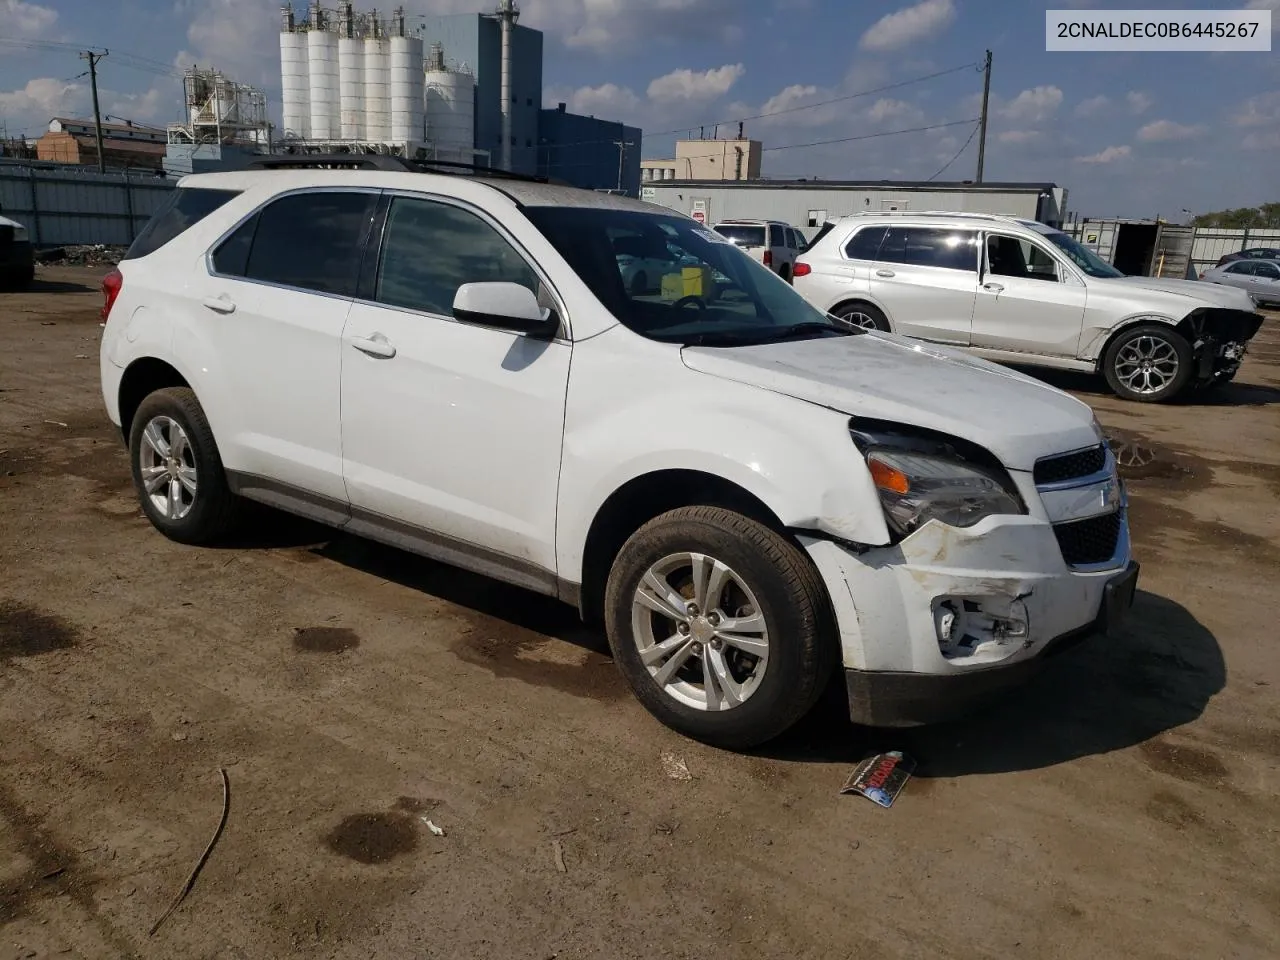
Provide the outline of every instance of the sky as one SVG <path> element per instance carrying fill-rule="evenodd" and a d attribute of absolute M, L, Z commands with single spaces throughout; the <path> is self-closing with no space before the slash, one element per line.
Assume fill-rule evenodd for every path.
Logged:
<path fill-rule="evenodd" d="M 974 0 L 520 0 L 521 23 L 545 32 L 544 103 L 639 126 L 644 130 L 643 157 L 668 156 L 677 129 L 734 134 L 742 117 L 747 135 L 765 142 L 764 176 L 860 179 L 968 179 L 974 177 L 984 50 L 994 54 L 985 179 L 1054 182 L 1069 189 L 1068 207 L 1082 216 L 1169 217 L 1280 200 L 1280 0 L 1126 2 Z M 112 51 L 98 66 L 102 111 L 110 116 L 160 124 L 181 118 L 181 69 L 195 62 L 266 90 L 274 117 L 279 120 L 278 0 L 0 0 L 0 134 L 38 136 L 53 115 L 91 116 L 87 79 L 76 49 L 92 46 Z M 1273 53 L 1047 53 L 1044 49 L 1045 7 L 1272 9 Z M 496 6 L 496 0 L 403 0 L 409 13 L 471 12 Z"/>

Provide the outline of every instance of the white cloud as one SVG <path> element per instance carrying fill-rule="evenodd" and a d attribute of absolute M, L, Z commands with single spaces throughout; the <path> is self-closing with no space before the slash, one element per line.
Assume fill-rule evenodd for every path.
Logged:
<path fill-rule="evenodd" d="M 1009 144 L 1027 144 L 1036 142 L 1042 139 L 1043 135 L 1040 131 L 1034 130 L 1015 130 L 1004 131 L 998 134 L 997 138 L 999 142 Z"/>
<path fill-rule="evenodd" d="M 545 31 L 548 44 L 559 41 L 569 47 L 604 54 L 620 47 L 632 48 L 651 40 L 665 41 L 686 39 L 690 36 L 701 36 L 713 41 L 732 43 L 741 41 L 743 33 L 740 22 L 742 7 L 741 0 L 645 0 L 639 3 L 620 0 L 521 0 L 521 23 Z M 410 0 L 405 6 L 416 12 L 445 13 L 474 12 L 480 7 L 490 9 L 496 4 L 471 0 Z"/>
<path fill-rule="evenodd" d="M 1153 101 L 1151 97 L 1146 93 L 1141 91 L 1129 91 L 1126 95 L 1126 101 L 1132 113 L 1137 114 L 1142 114 L 1152 105 Z"/>
<path fill-rule="evenodd" d="M 759 114 L 771 114 L 801 105 L 807 100 L 818 93 L 818 87 L 811 85 L 796 85 L 788 86 L 765 102 L 760 109 Z"/>
<path fill-rule="evenodd" d="M 738 63 L 698 72 L 685 68 L 676 70 L 655 79 L 648 86 L 647 93 L 652 100 L 663 103 L 678 101 L 709 100 L 725 95 L 745 73 L 744 64 Z"/>
<path fill-rule="evenodd" d="M 4 31 L 7 36 L 18 39 L 35 39 L 47 36 L 59 17 L 58 12 L 50 8 L 21 0 L 0 0 L 0 21 L 4 26 Z"/>
<path fill-rule="evenodd" d="M 955 8 L 952 0 L 924 0 L 919 3 L 883 17 L 870 27 L 861 37 L 859 45 L 862 49 L 874 51 L 888 51 L 900 49 L 914 43 L 928 39 L 941 32 L 955 20 Z"/>
<path fill-rule="evenodd" d="M 1280 150 L 1280 131 L 1271 131 L 1269 132 L 1251 132 L 1242 139 L 1241 144 L 1247 150 Z"/>
<path fill-rule="evenodd" d="M 1063 93 L 1060 88 L 1052 85 L 1043 85 L 1022 91 L 1012 100 L 998 108 L 998 114 L 1006 119 L 1024 122 L 1039 122 L 1049 118 L 1056 112 L 1063 100 Z"/>
<path fill-rule="evenodd" d="M 1191 139 L 1199 136 L 1204 132 L 1204 128 L 1200 126 L 1180 124 L 1173 121 L 1163 119 L 1150 122 L 1139 129 L 1136 137 L 1143 142 L 1165 142 Z"/>
<path fill-rule="evenodd" d="M 891 121 L 906 122 L 919 120 L 923 118 L 923 112 L 915 105 L 904 101 L 890 98 L 880 98 L 867 111 L 867 118 L 876 123 Z"/>
<path fill-rule="evenodd" d="M 1080 102 L 1075 109 L 1075 115 L 1081 117 L 1089 117 L 1098 115 L 1107 109 L 1111 103 L 1110 98 L 1105 95 L 1099 95 Z"/>
<path fill-rule="evenodd" d="M 1280 125 L 1280 90 L 1254 96 L 1246 100 L 1242 106 L 1232 117 L 1232 122 L 1238 126 L 1253 127 Z"/>
<path fill-rule="evenodd" d="M 612 119 L 632 114 L 641 106 L 641 99 L 629 88 L 619 86 L 613 83 L 607 83 L 595 87 L 587 86 L 567 91 L 557 88 L 548 88 L 544 93 L 544 98 L 548 104 L 565 101 L 570 112 L 591 116 L 599 114 L 605 115 Z"/>
<path fill-rule="evenodd" d="M 39 135 L 53 116 L 67 116 L 78 119 L 88 111 L 88 93 L 85 85 L 52 78 L 36 78 L 28 81 L 23 88 L 7 92 L 0 92 L 0 116 L 5 117 L 6 125 L 11 133 L 18 130 L 26 130 L 28 135 Z"/>
<path fill-rule="evenodd" d="M 1086 156 L 1075 157 L 1076 162 L 1092 164 L 1106 164 L 1129 159 L 1132 154 L 1131 148 L 1127 145 L 1110 146 L 1098 153 Z"/>

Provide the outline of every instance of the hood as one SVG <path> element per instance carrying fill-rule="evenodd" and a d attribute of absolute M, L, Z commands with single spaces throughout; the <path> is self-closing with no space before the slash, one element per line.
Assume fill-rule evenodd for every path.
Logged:
<path fill-rule="evenodd" d="M 1195 301 L 1198 305 L 1254 312 L 1255 305 L 1247 293 L 1238 288 L 1200 281 L 1131 276 L 1122 278 L 1108 279 L 1101 282 L 1132 287 L 1138 287 Z M 1188 303 L 1189 308 L 1194 309 L 1195 305 Z"/>
<path fill-rule="evenodd" d="M 1090 407 L 1065 393 L 1022 375 L 973 358 L 890 335 L 868 334 L 732 348 L 688 347 L 681 354 L 690 369 L 811 402 L 854 416 L 884 420 L 943 432 L 982 445 L 1011 469 L 1030 471 L 1039 458 L 1092 446 L 1101 440 Z"/>

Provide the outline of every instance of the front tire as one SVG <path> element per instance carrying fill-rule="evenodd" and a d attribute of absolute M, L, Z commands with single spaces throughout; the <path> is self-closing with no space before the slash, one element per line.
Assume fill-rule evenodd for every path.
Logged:
<path fill-rule="evenodd" d="M 1122 399 L 1151 403 L 1167 402 L 1182 393 L 1193 377 L 1193 358 L 1191 346 L 1184 337 L 1172 328 L 1156 324 L 1144 324 L 1122 332 L 1113 340 L 1104 353 L 1102 367 L 1108 385 Z"/>
<path fill-rule="evenodd" d="M 133 480 L 143 511 L 159 531 L 174 541 L 195 546 L 217 542 L 234 529 L 240 501 L 230 490 L 211 428 L 192 389 L 173 387 L 156 391 L 144 399 L 136 411 L 130 431 L 130 456 Z"/>
<path fill-rule="evenodd" d="M 801 550 L 774 530 L 731 510 L 702 506 L 673 510 L 645 524 L 624 544 L 611 569 L 605 599 L 608 638 L 616 662 L 641 704 L 662 723 L 694 739 L 728 749 L 750 749 L 779 735 L 805 715 L 818 700 L 836 662 L 835 624 L 821 580 Z"/>
<path fill-rule="evenodd" d="M 832 315 L 851 325 L 864 329 L 890 332 L 890 325 L 884 313 L 873 305 L 858 301 L 839 305 L 831 311 Z"/>

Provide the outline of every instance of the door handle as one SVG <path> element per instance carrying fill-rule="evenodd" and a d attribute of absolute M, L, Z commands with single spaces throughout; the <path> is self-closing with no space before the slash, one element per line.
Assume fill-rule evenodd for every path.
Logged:
<path fill-rule="evenodd" d="M 982 285 L 984 289 L 997 294 L 1003 292 L 1005 288 L 1004 285 L 997 282 L 987 282 Z"/>
<path fill-rule="evenodd" d="M 236 309 L 236 304 L 226 294 L 222 294 L 216 297 L 207 297 L 203 299 L 203 305 L 207 308 L 217 313 L 224 314 L 232 314 Z"/>
<path fill-rule="evenodd" d="M 371 357 L 382 359 L 390 359 L 395 357 L 397 352 L 395 346 L 382 334 L 377 333 L 367 338 L 353 338 L 349 341 L 353 347 Z"/>
<path fill-rule="evenodd" d="M 896 274 L 893 270 L 885 269 L 878 269 L 876 272 L 876 276 L 883 278 L 892 278 L 896 276 Z"/>

